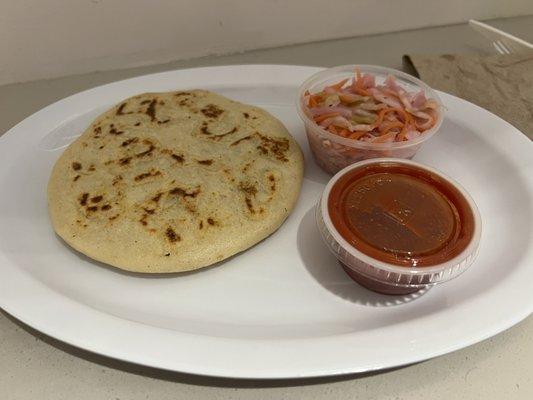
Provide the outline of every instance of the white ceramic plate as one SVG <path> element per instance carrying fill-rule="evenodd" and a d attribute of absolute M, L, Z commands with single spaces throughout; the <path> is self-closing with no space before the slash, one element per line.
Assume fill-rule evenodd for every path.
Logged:
<path fill-rule="evenodd" d="M 297 86 L 319 68 L 257 65 L 206 68 L 166 72 L 122 81 L 85 91 L 51 105 L 23 121 L 0 139 L 0 306 L 20 320 L 53 337 L 88 350 L 127 361 L 172 370 L 225 377 L 276 378 L 320 376 L 367 371 L 416 362 L 467 346 L 508 328 L 531 313 L 533 306 L 533 247 L 532 243 L 533 187 L 533 144 L 511 125 L 475 105 L 446 94 L 441 94 L 448 111 L 441 131 L 424 146 L 414 159 L 439 169 L 461 182 L 478 204 L 484 223 L 479 257 L 471 268 L 457 279 L 414 296 L 399 298 L 373 294 L 349 280 L 321 241 L 313 217 L 313 207 L 328 178 L 312 161 L 294 105 Z M 214 268 L 180 275 L 148 276 L 129 274 L 98 264 L 68 248 L 54 233 L 48 219 L 45 191 L 51 168 L 64 147 L 103 110 L 129 96 L 146 91 L 162 91 L 199 87 L 212 90 L 237 100 L 261 106 L 282 120 L 298 141 L 305 153 L 306 169 L 301 196 L 293 214 L 275 234 L 254 247 Z"/>

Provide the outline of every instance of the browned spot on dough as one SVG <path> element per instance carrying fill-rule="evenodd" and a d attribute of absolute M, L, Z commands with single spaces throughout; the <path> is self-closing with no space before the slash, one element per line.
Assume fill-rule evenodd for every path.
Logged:
<path fill-rule="evenodd" d="M 275 192 L 276 188 L 276 183 L 275 178 L 271 173 L 268 177 L 268 178 L 271 183 L 271 184 L 270 188 L 272 192 Z"/>
<path fill-rule="evenodd" d="M 197 211 L 196 206 L 186 201 L 184 205 L 187 210 L 188 211 L 192 214 L 195 214 Z"/>
<path fill-rule="evenodd" d="M 169 122 L 171 120 L 168 118 L 162 121 L 158 121 L 158 124 L 164 124 Z"/>
<path fill-rule="evenodd" d="M 165 253 L 164 255 L 165 257 L 169 257 L 170 255 L 170 253 Z"/>
<path fill-rule="evenodd" d="M 208 130 L 208 126 L 207 122 L 204 121 L 200 129 L 203 134 L 207 135 L 211 135 L 212 133 Z"/>
<path fill-rule="evenodd" d="M 165 232 L 167 238 L 170 242 L 174 243 L 181 240 L 181 239 L 180 235 L 175 232 L 171 227 L 168 227 Z"/>
<path fill-rule="evenodd" d="M 150 100 L 146 99 L 148 100 L 144 100 L 139 104 L 143 105 L 147 104 L 151 102 L 151 100 Z"/>
<path fill-rule="evenodd" d="M 209 104 L 200 110 L 206 117 L 213 118 L 218 118 L 224 111 L 224 110 L 213 104 Z"/>
<path fill-rule="evenodd" d="M 90 199 L 92 203 L 97 203 L 103 200 L 103 196 L 101 195 L 97 195 L 99 196 L 95 196 Z"/>
<path fill-rule="evenodd" d="M 78 180 L 80 177 L 80 175 L 76 175 L 73 179 L 74 182 Z"/>
<path fill-rule="evenodd" d="M 257 149 L 261 151 L 264 155 L 268 154 L 268 151 L 266 147 L 260 145 L 256 147 L 258 148 Z"/>
<path fill-rule="evenodd" d="M 82 167 L 81 163 L 77 162 L 73 162 L 72 164 L 72 168 L 76 171 L 80 170 Z"/>
<path fill-rule="evenodd" d="M 167 149 L 163 149 L 162 148 L 161 153 L 169 155 L 176 161 L 179 163 L 183 163 L 184 162 L 184 158 L 183 154 L 176 154 L 171 151 L 173 150 Z"/>
<path fill-rule="evenodd" d="M 96 206 L 89 206 L 91 207 L 87 207 L 87 211 L 92 212 L 94 212 L 98 210 L 98 207 Z"/>
<path fill-rule="evenodd" d="M 136 126 L 140 126 L 141 124 L 141 122 L 137 122 L 133 125 Z"/>
<path fill-rule="evenodd" d="M 119 181 L 123 180 L 123 179 L 122 175 L 118 175 L 114 177 L 112 184 L 114 187 L 117 183 L 118 184 Z"/>
<path fill-rule="evenodd" d="M 245 164 L 243 168 L 242 167 L 242 172 L 245 173 L 248 171 L 251 166 L 255 161 L 256 160 L 253 160 Z"/>
<path fill-rule="evenodd" d="M 135 176 L 134 180 L 136 181 L 140 181 L 149 177 L 153 177 L 161 175 L 161 172 L 157 170 L 151 170 L 151 171 L 139 174 L 140 175 Z"/>
<path fill-rule="evenodd" d="M 138 221 L 144 226 L 146 226 L 148 223 L 146 219 L 147 219 L 148 215 L 149 214 L 143 214 L 140 220 Z"/>
<path fill-rule="evenodd" d="M 212 161 L 214 160 L 208 159 L 204 160 L 197 160 L 198 163 L 204 165 L 210 165 L 214 162 Z"/>
<path fill-rule="evenodd" d="M 102 149 L 105 147 L 105 146 L 106 145 L 102 145 L 97 148 Z"/>
<path fill-rule="evenodd" d="M 154 149 L 155 151 L 155 147 L 152 142 L 146 139 L 144 141 L 143 139 L 143 144 L 148 145 L 149 147 L 148 149 L 135 155 L 137 157 L 142 157 L 153 154 L 152 153 Z"/>
<path fill-rule="evenodd" d="M 105 211 L 109 210 L 113 207 L 111 205 L 107 204 L 106 204 L 100 208 L 102 209 L 100 210 Z"/>
<path fill-rule="evenodd" d="M 244 192 L 245 196 L 245 203 L 247 207 L 252 214 L 255 213 L 255 210 L 252 203 L 251 197 L 254 197 L 257 193 L 257 189 L 255 185 L 255 184 L 248 182 L 241 182 L 239 185 L 240 190 Z"/>
<path fill-rule="evenodd" d="M 96 134 L 100 134 L 101 132 L 101 128 L 102 127 L 98 126 L 94 128 L 93 132 Z"/>
<path fill-rule="evenodd" d="M 253 205 L 250 198 L 249 197 L 245 197 L 245 202 L 247 207 L 251 213 L 255 213 L 255 211 L 253 207 Z"/>
<path fill-rule="evenodd" d="M 88 171 L 92 171 L 91 172 L 95 171 L 95 167 L 94 164 L 91 164 L 89 168 L 88 167 Z"/>
<path fill-rule="evenodd" d="M 131 114 L 134 112 L 124 112 L 124 108 L 127 106 L 127 102 L 123 102 L 118 108 L 116 112 L 116 115 L 120 115 Z"/>
<path fill-rule="evenodd" d="M 149 104 L 147 109 L 145 113 L 149 116 L 152 122 L 156 120 L 156 109 L 157 99 L 153 99 Z"/>
<path fill-rule="evenodd" d="M 159 105 L 165 105 L 165 102 L 162 100 L 160 100 L 159 103 Z"/>
<path fill-rule="evenodd" d="M 84 193 L 80 196 L 79 201 L 80 205 L 85 206 L 89 197 L 89 193 Z"/>
<path fill-rule="evenodd" d="M 157 201 L 158 203 L 162 195 L 162 193 L 159 193 L 153 197 L 152 200 L 153 201 L 157 203 Z"/>
<path fill-rule="evenodd" d="M 132 158 L 133 157 L 126 157 L 119 159 L 119 164 L 121 165 L 125 165 L 129 164 Z"/>
<path fill-rule="evenodd" d="M 209 225 L 213 225 L 212 226 L 216 224 L 215 220 L 213 218 L 209 217 L 208 219 L 207 217 L 207 221 Z"/>
<path fill-rule="evenodd" d="M 191 95 L 191 93 L 189 92 L 185 92 L 185 91 L 183 92 L 179 92 L 173 95 L 176 97 L 178 97 L 186 95 Z"/>
<path fill-rule="evenodd" d="M 235 146 L 242 142 L 243 141 L 249 140 L 252 139 L 252 135 L 247 135 L 249 136 L 246 136 L 230 144 L 232 145 L 229 146 Z"/>
<path fill-rule="evenodd" d="M 143 207 L 143 209 L 146 213 L 150 215 L 154 214 L 156 210 L 155 209 L 151 209 Z"/>
<path fill-rule="evenodd" d="M 175 160 L 180 163 L 183 163 L 184 161 L 184 159 L 183 155 L 171 154 L 171 157 Z"/>
<path fill-rule="evenodd" d="M 224 174 L 228 177 L 231 182 L 234 182 L 235 180 L 235 179 L 231 173 L 232 172 L 228 169 L 223 169 Z"/>
<path fill-rule="evenodd" d="M 244 117 L 247 119 L 250 117 L 249 113 L 245 112 L 243 112 Z"/>
<path fill-rule="evenodd" d="M 288 160 L 286 154 L 289 149 L 289 140 L 286 138 L 275 138 L 263 135 L 256 131 L 255 135 L 260 139 L 261 143 L 262 144 L 256 147 L 265 155 L 271 153 L 274 157 L 280 161 L 287 162 Z"/>
<path fill-rule="evenodd" d="M 82 142 L 82 146 L 85 147 L 89 146 L 88 145 L 86 142 Z"/>
<path fill-rule="evenodd" d="M 128 139 L 122 142 L 121 145 L 123 147 L 125 147 L 131 144 L 136 143 L 139 141 L 138 137 L 135 137 Z"/>
<path fill-rule="evenodd" d="M 199 224 L 199 228 L 200 230 L 203 229 L 203 221 L 200 221 Z"/>
<path fill-rule="evenodd" d="M 108 218 L 110 221 L 111 221 L 119 217 L 119 214 L 117 214 L 115 215 Z"/>
<path fill-rule="evenodd" d="M 197 188 L 191 191 L 187 191 L 181 188 L 177 187 L 170 190 L 169 193 L 173 195 L 178 195 L 184 197 L 190 197 L 194 198 L 201 192 L 200 188 Z"/>
<path fill-rule="evenodd" d="M 234 127 L 233 129 L 223 134 L 212 136 L 209 137 L 209 139 L 218 141 L 222 139 L 224 137 L 228 135 L 230 135 L 238 131 L 238 127 Z"/>
<path fill-rule="evenodd" d="M 116 135 L 120 135 L 124 133 L 124 131 L 121 131 L 117 130 L 113 123 L 110 125 L 109 134 Z"/>
<path fill-rule="evenodd" d="M 241 182 L 239 186 L 240 189 L 246 194 L 251 196 L 255 196 L 257 193 L 257 189 L 255 185 L 249 182 Z"/>

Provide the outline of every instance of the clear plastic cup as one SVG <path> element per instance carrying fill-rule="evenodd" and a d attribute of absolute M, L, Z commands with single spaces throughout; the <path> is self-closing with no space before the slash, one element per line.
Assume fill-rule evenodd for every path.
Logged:
<path fill-rule="evenodd" d="M 297 100 L 297 111 L 304 123 L 310 148 L 319 166 L 329 173 L 333 174 L 349 165 L 362 160 L 381 157 L 390 157 L 408 159 L 413 157 L 425 141 L 432 137 L 439 129 L 443 120 L 443 108 L 442 103 L 436 91 L 420 80 L 410 75 L 400 71 L 384 67 L 368 65 L 347 65 L 327 69 L 313 75 L 304 82 L 300 87 Z M 421 136 L 408 141 L 388 143 L 372 143 L 346 138 L 333 134 L 316 124 L 308 114 L 307 109 L 303 103 L 303 98 L 306 91 L 313 93 L 319 92 L 326 86 L 334 84 L 344 79 L 353 77 L 357 66 L 362 73 L 370 73 L 376 76 L 376 84 L 381 84 L 389 74 L 396 78 L 399 85 L 408 91 L 413 92 L 424 90 L 426 97 L 434 99 L 439 105 L 439 109 L 437 121 L 431 129 L 425 131 Z"/>
<path fill-rule="evenodd" d="M 336 174 L 327 184 L 316 208 L 316 219 L 319 231 L 328 248 L 337 258 L 349 276 L 355 281 L 373 291 L 386 294 L 408 294 L 430 286 L 448 281 L 460 275 L 471 265 L 477 255 L 481 234 L 481 219 L 476 205 L 467 192 L 455 181 L 438 171 L 434 169 L 412 161 L 387 158 L 382 158 L 359 162 L 347 167 Z M 329 214 L 328 207 L 329 196 L 332 188 L 341 177 L 353 169 L 365 167 L 373 163 L 396 163 L 411 165 L 428 171 L 452 186 L 463 196 L 472 212 L 474 223 L 474 227 L 471 239 L 463 250 L 453 258 L 436 265 L 420 267 L 412 267 L 390 264 L 369 256 L 352 246 L 336 229 Z"/>

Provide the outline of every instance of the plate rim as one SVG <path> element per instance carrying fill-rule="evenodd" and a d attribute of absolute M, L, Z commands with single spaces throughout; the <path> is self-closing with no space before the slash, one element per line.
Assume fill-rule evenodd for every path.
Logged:
<path fill-rule="evenodd" d="M 506 320 L 502 319 L 499 324 L 494 324 L 482 335 L 478 335 L 467 340 L 455 340 L 454 344 L 430 351 L 416 352 L 410 357 L 404 357 L 402 362 L 388 360 L 377 365 L 370 365 L 359 367 L 315 367 L 297 372 L 290 369 L 271 370 L 267 369 L 250 371 L 245 368 L 237 368 L 232 372 L 225 368 L 215 367 L 207 368 L 189 363 L 163 362 L 152 354 L 143 356 L 130 352 L 129 356 L 125 356 L 122 350 L 110 350 L 105 348 L 117 344 L 112 338 L 99 338 L 103 341 L 99 346 L 75 337 L 72 331 L 66 338 L 64 329 L 58 332 L 34 316 L 28 316 L 27 307 L 36 307 L 27 299 L 22 299 L 7 286 L 0 281 L 0 289 L 3 285 L 5 290 L 0 290 L 0 307 L 19 320 L 31 327 L 47 335 L 69 344 L 100 355 L 151 367 L 194 374 L 230 378 L 269 379 L 300 378 L 338 375 L 371 371 L 396 366 L 405 365 L 424 360 L 469 346 L 497 334 L 521 321 L 533 312 L 533 301 L 527 302 L 528 307 L 523 307 L 520 313 L 510 314 Z M 19 131 L 24 130 L 25 126 L 36 122 L 59 109 L 73 107 L 86 96 L 97 94 L 101 91 L 111 90 L 118 85 L 129 85 L 144 81 L 156 80 L 160 78 L 167 79 L 175 75 L 202 73 L 225 72 L 246 69 L 258 72 L 266 72 L 271 74 L 273 69 L 289 74 L 297 70 L 296 76 L 302 81 L 311 74 L 325 68 L 305 66 L 276 64 L 243 64 L 172 70 L 129 78 L 94 87 L 61 99 L 41 109 L 18 123 L 0 137 L 0 148 L 12 139 Z M 141 329 L 142 323 L 130 321 L 97 310 L 68 298 L 46 287 L 40 282 L 31 279 L 28 273 L 18 270 L 23 275 L 19 276 L 20 283 L 42 293 L 51 292 L 55 302 L 60 299 L 60 304 L 54 304 L 58 309 L 68 313 L 80 307 L 96 319 L 103 318 L 117 320 L 108 322 L 127 332 L 129 328 Z M 525 135 L 506 121 L 474 104 L 445 93 L 439 92 L 445 102 L 450 100 L 464 102 L 477 109 L 489 114 L 510 127 L 526 139 L 524 143 L 529 141 Z M 272 341 L 262 340 L 251 340 L 268 351 L 272 351 Z M 243 340 L 214 338 L 215 343 L 221 341 L 225 345 L 230 347 Z M 350 340 L 346 340 L 346 335 L 335 336 L 336 345 L 350 344 Z M 176 334 L 181 337 L 190 337 L 194 338 L 198 336 L 170 330 L 173 341 Z M 0 252 L 0 266 L 10 262 Z M 161 328 L 143 326 L 147 330 L 169 331 Z M 292 339 L 283 339 L 290 346 L 294 344 Z M 18 299 L 19 308 L 10 301 Z M 131 338 L 126 342 L 126 347 L 131 346 Z M 168 332 L 158 332 L 163 336 L 168 336 Z M 325 340 L 326 347 L 332 344 Z M 284 351 L 293 351 L 286 347 Z M 45 133 L 50 129 L 43 129 Z M 317 341 L 309 339 L 304 341 Z M 308 346 L 311 351 L 313 346 Z M 528 300 L 524 294 L 524 300 Z"/>

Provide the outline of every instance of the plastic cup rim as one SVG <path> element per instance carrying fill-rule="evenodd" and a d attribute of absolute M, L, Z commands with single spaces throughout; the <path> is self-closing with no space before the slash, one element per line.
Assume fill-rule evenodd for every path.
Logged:
<path fill-rule="evenodd" d="M 427 84 L 415 77 L 404 72 L 390 68 L 378 66 L 362 64 L 355 64 L 351 65 L 344 65 L 325 69 L 312 75 L 301 84 L 298 93 L 296 101 L 297 112 L 305 124 L 306 128 L 316 130 L 324 137 L 332 141 L 346 146 L 368 150 L 373 150 L 402 149 L 418 145 L 432 137 L 439 129 L 442 124 L 444 117 L 444 107 L 438 93 Z M 303 94 L 315 80 L 322 81 L 326 80 L 328 76 L 337 73 L 352 73 L 357 66 L 364 72 L 365 69 L 371 69 L 381 75 L 394 75 L 402 78 L 420 87 L 432 98 L 436 100 L 439 105 L 438 117 L 434 126 L 417 138 L 408 141 L 389 143 L 370 143 L 342 137 L 335 135 L 316 124 L 306 113 L 302 104 Z"/>
<path fill-rule="evenodd" d="M 361 261 L 378 269 L 397 274 L 417 276 L 422 275 L 432 275 L 447 270 L 452 269 L 461 263 L 470 256 L 475 253 L 479 245 L 481 234 L 481 218 L 477 207 L 474 201 L 465 189 L 457 182 L 443 173 L 433 168 L 411 160 L 392 158 L 375 158 L 358 162 L 348 166 L 341 170 L 332 177 L 326 186 L 324 190 L 319 203 L 321 215 L 327 230 L 342 248 L 353 256 Z M 329 215 L 328 208 L 329 195 L 333 186 L 341 177 L 350 171 L 369 164 L 380 163 L 388 163 L 399 163 L 421 168 L 438 176 L 445 180 L 456 188 L 464 197 L 473 213 L 474 219 L 474 231 L 471 239 L 463 251 L 453 258 L 444 262 L 433 266 L 415 267 L 408 267 L 391 264 L 371 257 L 357 249 L 346 241 L 334 226 Z M 352 265 L 346 265 L 351 269 L 357 271 Z"/>

